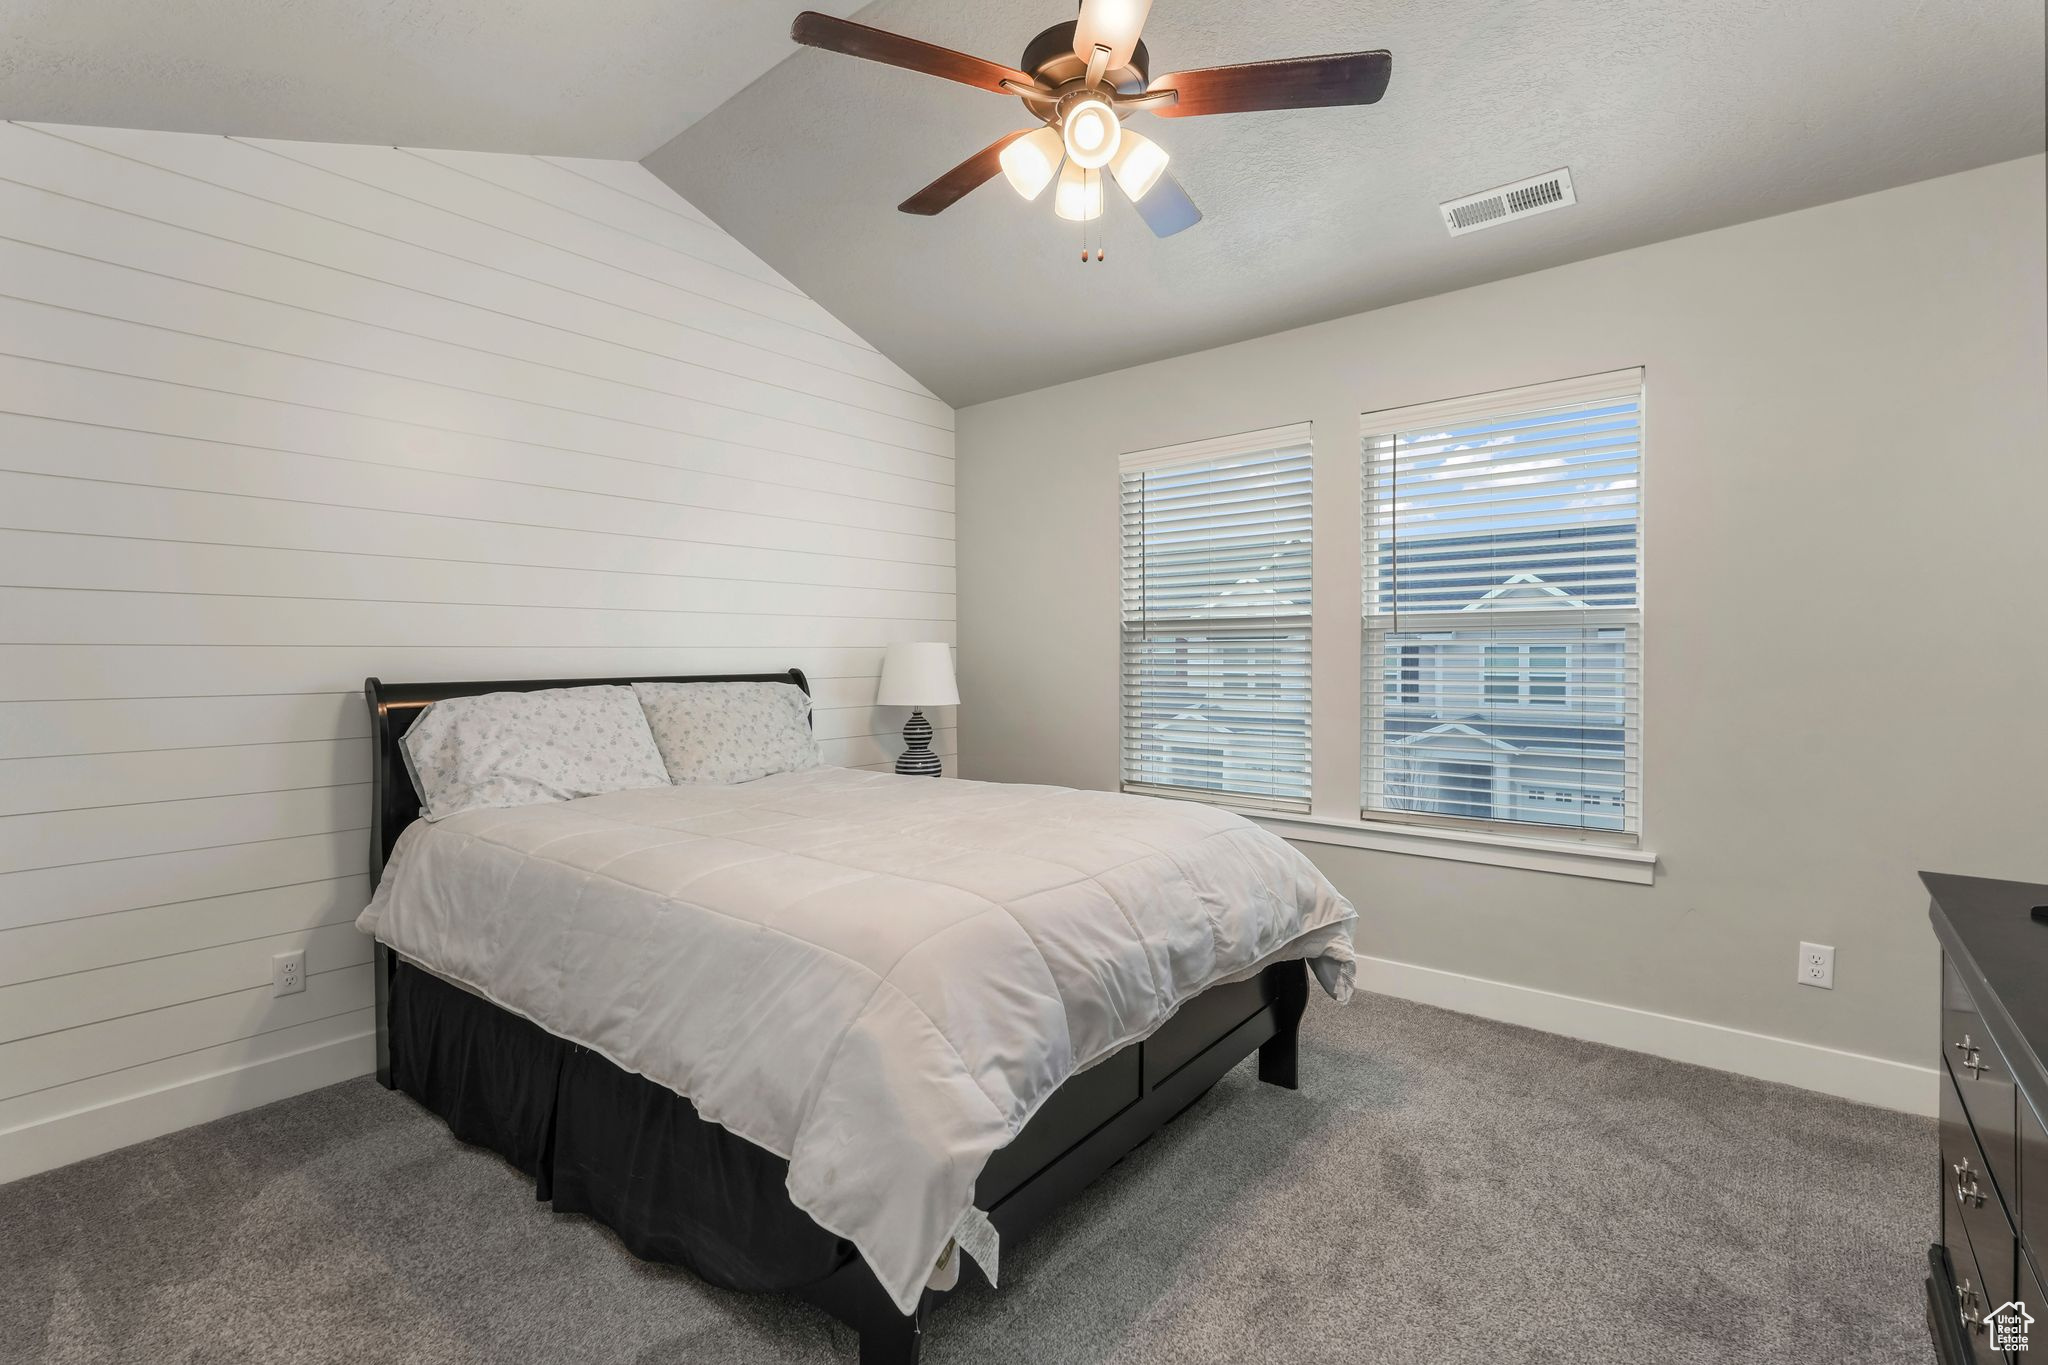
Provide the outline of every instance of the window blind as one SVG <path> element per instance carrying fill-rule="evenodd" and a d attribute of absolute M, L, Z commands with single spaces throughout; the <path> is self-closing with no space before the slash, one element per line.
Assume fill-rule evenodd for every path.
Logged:
<path fill-rule="evenodd" d="M 1554 827 L 1632 837 L 1640 826 L 1643 372 L 1631 370 L 1364 417 L 1363 812 L 1367 817 Z"/>
<path fill-rule="evenodd" d="M 1127 791 L 1228 796 L 1233 803 L 1306 811 L 1310 795 L 1311 446 L 1306 424 L 1123 457 L 1122 481 L 1122 778 Z"/>

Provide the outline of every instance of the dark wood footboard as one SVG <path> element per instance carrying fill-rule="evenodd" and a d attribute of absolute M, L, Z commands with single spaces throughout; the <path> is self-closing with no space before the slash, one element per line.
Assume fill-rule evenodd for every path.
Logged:
<path fill-rule="evenodd" d="M 977 1185 L 977 1204 L 985 1210 L 1006 1244 L 1029 1232 L 1207 1092 L 1231 1069 L 1257 1051 L 1261 1081 L 1295 1089 L 1298 1028 L 1310 990 L 1306 965 L 1297 960 L 1274 965 L 1251 980 L 1213 988 L 1187 1002 L 1160 1031 L 1069 1079 L 1010 1144 L 994 1155 Z M 900 1313 L 863 1261 L 855 1260 L 830 1279 L 797 1293 L 860 1332 L 860 1365 L 917 1365 L 926 1317 L 949 1293 L 927 1290 L 914 1315 Z"/>

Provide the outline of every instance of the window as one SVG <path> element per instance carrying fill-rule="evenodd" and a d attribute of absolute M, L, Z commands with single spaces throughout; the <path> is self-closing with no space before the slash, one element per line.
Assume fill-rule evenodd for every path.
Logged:
<path fill-rule="evenodd" d="M 1513 646 L 1486 646 L 1487 670 L 1484 694 L 1490 699 L 1514 699 L 1520 696 L 1520 650 Z M 1416 701 L 1419 697 L 1410 696 L 1403 700 Z M 1414 647 L 1402 646 L 1404 651 Z"/>
<path fill-rule="evenodd" d="M 1400 676 L 1403 701 L 1413 702 L 1420 699 L 1420 662 L 1422 647 L 1418 645 L 1401 645 L 1400 650 L 1402 664 Z"/>
<path fill-rule="evenodd" d="M 1363 448 L 1364 518 L 1363 812 L 1366 817 L 1551 826 L 1632 836 L 1639 826 L 1640 744 L 1642 374 L 1637 370 L 1366 416 Z"/>
<path fill-rule="evenodd" d="M 1310 661 L 1311 449 L 1306 425 L 1126 456 L 1122 463 L 1122 776 L 1126 791 L 1226 796 L 1234 803 L 1306 811 L 1310 798 Z"/>
<path fill-rule="evenodd" d="M 1558 645 L 1530 645 L 1528 652 L 1530 667 L 1529 697 L 1533 703 L 1560 706 L 1567 703 L 1567 647 Z"/>

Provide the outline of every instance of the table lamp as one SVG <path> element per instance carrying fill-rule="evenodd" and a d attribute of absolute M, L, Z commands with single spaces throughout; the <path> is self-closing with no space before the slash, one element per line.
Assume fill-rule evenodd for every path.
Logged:
<path fill-rule="evenodd" d="M 895 772 L 904 775 L 941 776 L 941 759 L 929 750 L 934 728 L 922 712 L 923 707 L 957 705 L 959 701 L 950 646 L 945 643 L 894 643 L 887 648 L 879 681 L 877 704 L 884 706 L 909 706 L 913 708 L 904 728 L 905 750 L 896 761 Z"/>

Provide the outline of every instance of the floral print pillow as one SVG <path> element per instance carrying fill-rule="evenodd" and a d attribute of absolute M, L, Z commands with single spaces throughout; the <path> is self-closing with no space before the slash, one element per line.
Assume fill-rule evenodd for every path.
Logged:
<path fill-rule="evenodd" d="M 668 776 L 644 714 L 626 686 L 593 686 L 484 694 L 437 701 L 425 709 L 404 735 L 403 746 L 427 820 L 438 820 L 468 809 L 518 806 L 571 799 L 618 790 L 668 785 Z"/>
<path fill-rule="evenodd" d="M 671 780 L 676 784 L 744 782 L 771 775 L 821 766 L 822 755 L 808 721 L 812 699 L 795 684 L 767 682 L 710 682 L 702 683 L 633 683 Z"/>

